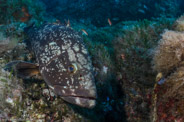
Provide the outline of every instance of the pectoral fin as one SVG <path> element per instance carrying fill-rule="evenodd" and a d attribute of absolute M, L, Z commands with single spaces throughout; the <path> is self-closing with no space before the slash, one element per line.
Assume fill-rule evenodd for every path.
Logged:
<path fill-rule="evenodd" d="M 13 61 L 11 62 L 7 64 L 6 63 L 5 70 L 11 71 L 19 77 L 24 78 L 28 78 L 39 74 L 39 66 L 33 63 L 31 63 L 23 61 Z"/>

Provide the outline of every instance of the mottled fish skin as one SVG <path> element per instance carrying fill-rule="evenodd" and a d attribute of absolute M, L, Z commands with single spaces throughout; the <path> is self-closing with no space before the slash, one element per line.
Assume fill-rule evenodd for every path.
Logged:
<path fill-rule="evenodd" d="M 70 103 L 78 105 L 82 107 L 91 108 L 95 106 L 96 90 L 92 69 L 92 64 L 89 55 L 81 37 L 80 38 L 79 34 L 69 27 L 58 25 L 49 24 L 41 27 L 37 29 L 28 30 L 27 33 L 29 39 L 27 42 L 35 54 L 39 67 L 41 74 L 48 85 L 56 94 L 62 97 L 66 101 Z M 70 66 L 75 66 L 77 72 L 70 72 Z"/>

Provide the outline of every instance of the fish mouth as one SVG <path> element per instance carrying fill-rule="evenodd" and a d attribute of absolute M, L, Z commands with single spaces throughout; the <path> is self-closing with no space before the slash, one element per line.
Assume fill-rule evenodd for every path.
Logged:
<path fill-rule="evenodd" d="M 96 104 L 96 100 L 97 96 L 96 91 L 96 87 L 92 87 L 89 89 L 80 88 L 76 89 L 65 88 L 64 86 L 56 85 L 54 85 L 54 92 L 58 95 L 64 100 L 69 103 L 77 105 L 82 107 L 89 108 L 93 108 Z"/>
<path fill-rule="evenodd" d="M 70 103 L 73 104 L 86 108 L 94 108 L 96 104 L 96 97 L 88 97 L 80 96 L 76 96 L 70 95 L 72 96 L 61 96 L 61 98 Z"/>
<path fill-rule="evenodd" d="M 96 100 L 96 96 L 92 97 L 79 96 L 71 95 L 67 96 L 61 96 L 64 97 L 69 97 L 80 98 L 88 100 Z"/>
<path fill-rule="evenodd" d="M 92 100 L 96 100 L 96 96 L 92 97 L 79 96 L 71 95 L 67 96 L 61 96 L 64 97 L 73 97 L 86 99 Z"/>

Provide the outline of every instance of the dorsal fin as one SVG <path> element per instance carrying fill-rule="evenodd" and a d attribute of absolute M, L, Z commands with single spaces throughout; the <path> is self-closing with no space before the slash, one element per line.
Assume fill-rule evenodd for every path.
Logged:
<path fill-rule="evenodd" d="M 12 71 L 12 69 L 15 75 L 16 73 L 18 77 L 24 78 L 28 78 L 39 74 L 39 66 L 35 64 L 23 61 L 19 61 L 19 60 L 17 61 L 13 61 L 7 64 L 6 63 L 5 70 Z"/>

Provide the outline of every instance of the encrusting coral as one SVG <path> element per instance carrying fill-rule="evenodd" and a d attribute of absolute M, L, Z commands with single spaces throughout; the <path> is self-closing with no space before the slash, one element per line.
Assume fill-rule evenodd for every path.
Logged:
<path fill-rule="evenodd" d="M 9 37 L 5 37 L 1 31 L 0 34 L 0 55 L 4 53 L 2 52 L 6 52 L 5 51 L 13 49 L 16 44 L 17 40 L 16 42 L 16 39 L 11 39 L 13 38 L 10 39 Z M 13 40 L 13 41 L 12 42 L 12 40 Z"/>
<path fill-rule="evenodd" d="M 153 49 L 157 44 L 157 43 L 160 38 L 160 34 L 167 28 L 167 29 L 171 29 L 173 21 L 168 19 L 164 19 L 157 21 L 156 22 L 147 20 L 132 23 L 128 22 L 131 24 L 126 23 L 124 27 L 123 33 L 115 40 L 114 41 L 114 46 L 116 59 L 117 69 L 117 73 L 119 73 L 118 79 L 125 93 L 125 108 L 128 122 L 129 121 L 150 121 L 150 115 L 152 100 L 151 102 L 152 96 L 152 92 L 155 81 L 155 75 L 156 75 L 151 68 L 152 55 Z"/>
<path fill-rule="evenodd" d="M 153 96 L 153 108 L 154 106 L 153 113 L 153 121 L 184 121 L 184 112 L 183 110 L 184 98 L 182 97 L 184 93 L 184 32 L 182 32 L 166 30 L 162 35 L 162 39 L 160 41 L 158 46 L 155 50 L 155 56 L 154 54 L 153 60 L 154 70 L 161 73 L 159 73 L 160 79 L 157 79 L 154 89 Z M 163 74 L 163 76 L 161 75 L 160 74 Z"/>
<path fill-rule="evenodd" d="M 0 69 L 0 110 L 1 108 L 0 115 L 0 119 L 6 119 L 8 120 L 10 118 L 9 113 L 11 113 L 14 106 L 14 108 L 17 108 L 18 107 L 17 104 L 18 103 L 22 100 L 22 90 L 23 92 L 22 85 L 22 80 L 18 79 L 15 77 L 13 77 L 11 73 L 7 72 L 1 68 Z"/>
<path fill-rule="evenodd" d="M 181 64 L 184 59 L 184 34 L 183 32 L 179 32 L 166 30 L 164 34 L 162 35 L 162 39 L 160 40 L 159 45 L 156 49 L 155 51 L 155 55 L 153 59 L 154 64 L 154 68 L 157 72 L 161 72 L 165 74 L 165 75 L 176 68 L 177 67 Z"/>
<path fill-rule="evenodd" d="M 175 30 L 180 31 L 184 31 L 184 15 L 182 15 L 182 16 L 178 18 L 174 24 Z"/>

